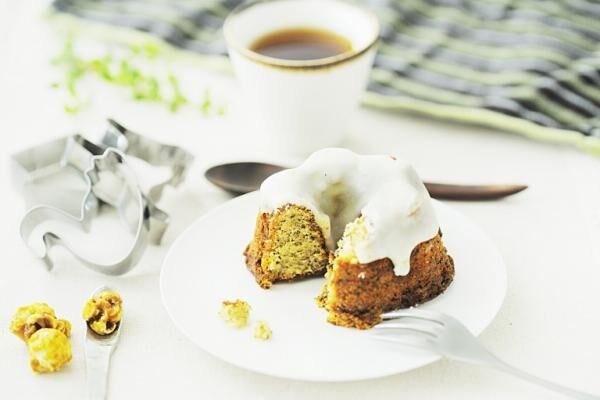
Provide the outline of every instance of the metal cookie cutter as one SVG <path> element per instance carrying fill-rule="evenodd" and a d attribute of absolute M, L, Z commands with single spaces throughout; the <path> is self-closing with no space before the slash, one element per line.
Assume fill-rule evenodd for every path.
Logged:
<path fill-rule="evenodd" d="M 75 214 L 79 212 L 81 200 L 85 195 L 87 190 L 83 173 L 89 167 L 90 157 L 94 154 L 102 154 L 103 149 L 77 135 L 57 139 L 25 150 L 12 155 L 11 175 L 16 188 L 24 197 L 27 208 L 42 204 L 58 207 L 71 214 Z M 98 209 L 99 201 L 94 197 L 90 197 L 89 209 Z"/>
<path fill-rule="evenodd" d="M 113 265 L 104 265 L 90 261 L 76 254 L 73 249 L 54 233 L 46 232 L 44 239 L 45 250 L 41 257 L 49 269 L 53 267 L 48 252 L 54 244 L 60 243 L 89 267 L 99 272 L 118 275 L 129 271 L 139 259 L 148 241 L 159 245 L 169 222 L 169 216 L 154 204 L 161 198 L 165 185 L 177 186 L 182 182 L 193 160 L 193 156 L 181 148 L 160 143 L 130 131 L 114 121 L 109 120 L 109 126 L 98 145 L 78 135 L 61 138 L 26 150 L 12 156 L 13 166 L 12 174 L 18 190 L 24 195 L 27 207 L 37 206 L 30 210 L 23 220 L 21 232 L 26 244 L 34 228 L 48 219 L 74 222 L 84 230 L 88 229 L 92 218 L 104 203 L 116 208 L 121 218 L 135 235 L 135 243 L 129 255 Z M 154 166 L 170 166 L 171 175 L 168 179 L 149 185 L 147 189 L 141 188 L 124 159 L 128 156 L 139 158 Z M 139 196 L 132 194 L 137 190 L 140 194 L 143 204 L 132 202 Z M 109 150 L 119 156 L 110 156 Z M 143 215 L 134 210 L 144 210 Z"/>
<path fill-rule="evenodd" d="M 27 208 L 43 205 L 55 207 L 71 215 L 79 215 L 82 198 L 87 200 L 88 215 L 96 215 L 99 209 L 103 204 L 107 204 L 117 209 L 122 220 L 127 222 L 127 216 L 119 206 L 119 191 L 105 185 L 88 197 L 89 189 L 85 174 L 90 164 L 91 157 L 104 154 L 105 149 L 87 140 L 79 135 L 73 135 L 42 144 L 13 155 L 13 180 L 17 183 L 17 188 L 24 196 Z M 150 216 L 152 223 L 149 238 L 152 243 L 159 244 L 169 223 L 169 216 L 148 199 Z M 136 222 L 130 222 L 129 227 L 133 233 L 136 228 Z"/>
<path fill-rule="evenodd" d="M 125 163 L 125 156 L 117 150 L 109 148 L 101 155 L 91 157 L 91 164 L 84 174 L 88 187 L 88 191 L 82 202 L 79 215 L 72 215 L 57 207 L 44 205 L 34 207 L 26 214 L 21 223 L 20 230 L 21 236 L 28 244 L 33 231 L 39 225 L 47 221 L 59 221 L 80 227 L 82 231 L 88 231 L 95 212 L 92 206 L 95 202 L 94 197 L 102 197 L 102 192 L 109 186 L 115 199 L 119 199 L 117 206 L 121 213 L 130 215 L 134 213 L 137 217 L 135 229 L 135 239 L 127 254 L 112 264 L 105 264 L 97 263 L 79 255 L 77 251 L 57 234 L 53 232 L 44 232 L 41 236 L 44 248 L 42 254 L 38 255 L 45 263 L 50 271 L 53 267 L 53 263 L 49 255 L 51 248 L 58 245 L 62 246 L 87 267 L 98 272 L 110 275 L 121 275 L 132 269 L 139 260 L 147 245 L 149 233 L 151 229 L 149 205 L 138 186 L 137 181 L 133 173 Z"/>
<path fill-rule="evenodd" d="M 170 168 L 171 174 L 169 178 L 157 184 L 142 189 L 143 191 L 150 200 L 156 203 L 161 199 L 164 188 L 167 186 L 177 187 L 185 178 L 187 172 L 194 159 L 193 155 L 178 146 L 168 145 L 158 142 L 137 133 L 133 132 L 111 119 L 108 119 L 108 126 L 103 136 L 100 141 L 101 146 L 108 148 L 115 148 L 130 156 L 136 157 L 154 166 L 164 166 Z"/>

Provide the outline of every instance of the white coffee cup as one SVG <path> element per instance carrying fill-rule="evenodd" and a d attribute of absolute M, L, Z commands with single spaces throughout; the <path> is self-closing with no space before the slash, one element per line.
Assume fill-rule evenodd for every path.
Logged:
<path fill-rule="evenodd" d="M 350 117 L 358 106 L 360 98 L 365 88 L 375 53 L 379 30 L 378 20 L 373 14 L 357 6 L 338 0 L 268 0 L 244 4 L 233 11 L 224 22 L 224 33 L 231 60 L 245 99 L 243 104 L 253 124 L 252 131 L 271 150 L 300 154 L 306 154 L 320 148 L 335 145 L 339 142 L 346 131 Z M 351 44 L 351 50 L 334 56 L 311 60 L 293 60 L 269 57 L 250 50 L 251 45 L 259 38 L 273 32 L 295 28 L 326 30 L 347 39 Z"/>

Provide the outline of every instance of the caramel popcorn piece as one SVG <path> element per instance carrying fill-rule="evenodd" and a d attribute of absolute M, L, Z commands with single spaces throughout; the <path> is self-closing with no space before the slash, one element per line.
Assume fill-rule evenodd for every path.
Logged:
<path fill-rule="evenodd" d="M 30 337 L 35 331 L 31 324 L 34 321 L 45 319 L 44 324 L 49 323 L 49 320 L 55 318 L 55 312 L 47 303 L 34 303 L 19 308 L 13 318 L 9 327 L 10 331 L 22 339 L 26 341 L 28 337 L 25 336 L 25 331 L 27 331 Z M 40 327 L 46 327 L 45 325 Z"/>
<path fill-rule="evenodd" d="M 47 314 L 32 314 L 26 321 L 23 331 L 23 337 L 26 342 L 39 330 L 44 328 L 55 329 L 61 332 L 69 338 L 71 330 L 71 325 L 69 321 L 62 319 L 58 319 Z"/>
<path fill-rule="evenodd" d="M 118 293 L 110 291 L 105 291 L 88 300 L 85 305 L 82 314 L 88 325 L 93 331 L 99 335 L 107 335 L 113 333 L 117 328 L 122 318 L 123 311 L 122 306 L 122 300 Z"/>
<path fill-rule="evenodd" d="M 53 372 L 58 370 L 72 359 L 71 345 L 68 339 L 71 332 L 71 325 L 69 321 L 57 318 L 53 309 L 45 303 L 35 303 L 19 308 L 11 321 L 10 331 L 26 342 L 30 357 L 30 366 L 34 372 Z"/>
<path fill-rule="evenodd" d="M 10 327 L 11 332 L 27 342 L 31 336 L 40 329 L 47 328 L 56 329 L 60 331 L 68 337 L 70 336 L 71 328 L 71 324 L 66 320 L 56 318 L 54 310 L 45 303 L 33 303 L 33 304 L 21 307 L 17 311 L 11 322 Z"/>
<path fill-rule="evenodd" d="M 54 372 L 60 369 L 72 359 L 72 352 L 71 345 L 66 335 L 62 332 L 53 328 L 43 328 L 38 330 L 31 336 L 27 342 L 27 348 L 29 353 L 31 369 L 36 372 Z"/>

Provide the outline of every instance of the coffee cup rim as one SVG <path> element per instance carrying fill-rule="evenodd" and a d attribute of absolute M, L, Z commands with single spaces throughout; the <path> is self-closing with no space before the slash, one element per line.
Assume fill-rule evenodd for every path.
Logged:
<path fill-rule="evenodd" d="M 366 53 L 375 46 L 379 39 L 380 25 L 377 17 L 372 11 L 359 5 L 341 0 L 323 0 L 326 1 L 340 3 L 356 8 L 367 15 L 372 20 L 374 28 L 372 33 L 372 37 L 363 45 L 333 56 L 316 59 L 302 60 L 297 60 L 283 59 L 267 56 L 254 51 L 245 46 L 241 45 L 230 32 L 230 28 L 233 18 L 250 8 L 257 5 L 267 3 L 271 3 L 279 1 L 291 1 L 289 0 L 252 0 L 254 1 L 245 2 L 234 8 L 226 18 L 223 27 L 223 33 L 226 41 L 229 48 L 237 52 L 248 59 L 265 65 L 283 68 L 296 69 L 312 69 L 328 67 L 346 62 L 357 58 Z"/>

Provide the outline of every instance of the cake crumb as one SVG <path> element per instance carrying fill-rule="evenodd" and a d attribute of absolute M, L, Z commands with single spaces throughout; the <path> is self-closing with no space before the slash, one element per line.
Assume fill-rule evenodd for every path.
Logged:
<path fill-rule="evenodd" d="M 267 340 L 271 339 L 272 335 L 272 332 L 266 321 L 258 321 L 255 326 L 254 331 L 254 336 L 256 339 L 263 340 Z"/>
<path fill-rule="evenodd" d="M 245 301 L 239 299 L 233 302 L 231 301 L 223 301 L 221 309 L 219 314 L 222 319 L 227 323 L 239 329 L 246 327 L 248 324 L 249 316 L 251 309 L 250 305 Z"/>

